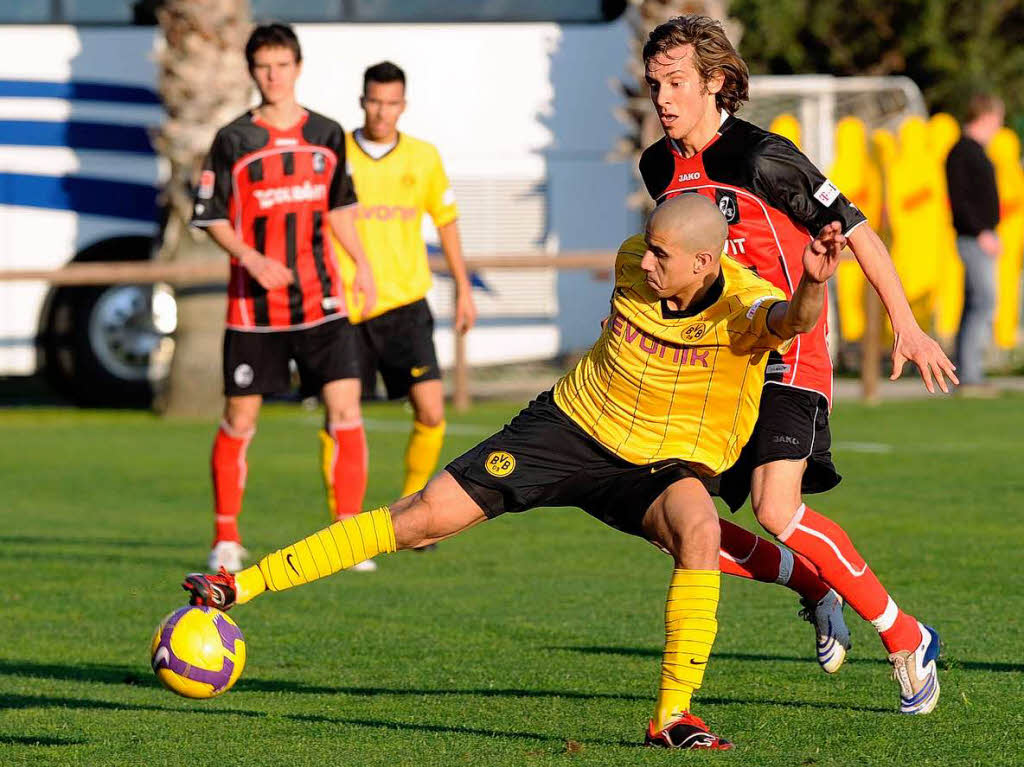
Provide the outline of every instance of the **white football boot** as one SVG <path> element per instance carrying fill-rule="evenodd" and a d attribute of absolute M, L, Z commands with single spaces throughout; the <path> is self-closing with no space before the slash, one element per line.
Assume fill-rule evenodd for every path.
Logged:
<path fill-rule="evenodd" d="M 843 615 L 843 599 L 831 588 L 815 605 L 806 600 L 802 600 L 803 608 L 798 614 L 814 626 L 816 635 L 816 653 L 819 664 L 826 673 L 833 674 L 837 672 L 844 662 L 851 643 L 850 633 Z"/>
<path fill-rule="evenodd" d="M 906 714 L 928 714 L 935 708 L 939 697 L 940 689 L 937 673 L 937 662 L 940 646 L 939 636 L 934 629 L 918 622 L 922 637 L 921 642 L 913 652 L 901 651 L 889 655 L 889 660 L 893 667 L 892 677 L 900 686 L 900 712 Z"/>
<path fill-rule="evenodd" d="M 208 569 L 212 572 L 218 572 L 222 566 L 230 573 L 235 573 L 244 568 L 243 560 L 249 558 L 249 553 L 240 543 L 232 541 L 220 541 L 211 549 L 208 560 Z"/>

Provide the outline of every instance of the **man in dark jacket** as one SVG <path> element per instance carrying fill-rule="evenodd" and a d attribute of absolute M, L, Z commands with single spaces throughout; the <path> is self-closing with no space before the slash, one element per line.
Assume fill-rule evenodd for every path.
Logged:
<path fill-rule="evenodd" d="M 961 136 L 946 158 L 946 172 L 954 226 L 957 234 L 957 248 L 965 269 L 965 289 L 963 310 L 956 343 L 962 394 L 983 394 L 991 391 L 984 387 L 983 359 L 991 339 L 996 293 L 996 263 L 1000 250 L 1000 244 L 995 232 L 999 219 L 999 205 L 994 168 L 984 149 L 1003 124 L 1005 110 L 1001 100 L 990 94 L 978 94 L 971 98 Z"/>

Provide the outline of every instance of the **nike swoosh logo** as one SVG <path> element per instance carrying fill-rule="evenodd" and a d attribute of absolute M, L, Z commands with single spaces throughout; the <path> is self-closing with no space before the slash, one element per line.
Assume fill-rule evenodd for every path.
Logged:
<path fill-rule="evenodd" d="M 420 367 L 415 367 L 411 368 L 411 373 L 412 377 L 417 378 L 421 377 L 426 374 L 429 370 L 429 366 L 424 366 Z"/>
<path fill-rule="evenodd" d="M 692 658 L 690 658 L 689 661 L 691 665 L 700 666 L 706 665 L 708 661 L 704 661 L 698 662 L 696 661 Z"/>
<path fill-rule="evenodd" d="M 665 469 L 678 465 L 674 463 L 669 464 L 652 467 L 650 471 L 651 474 L 655 474 Z"/>
<path fill-rule="evenodd" d="M 301 573 L 296 567 L 292 559 L 294 555 L 290 553 L 286 555 L 286 560 L 288 564 L 295 573 L 297 575 L 301 577 Z"/>
<path fill-rule="evenodd" d="M 169 650 L 165 647 L 160 647 L 154 655 L 152 662 L 153 669 L 155 670 L 163 666 L 169 667 L 169 661 L 170 657 Z"/>

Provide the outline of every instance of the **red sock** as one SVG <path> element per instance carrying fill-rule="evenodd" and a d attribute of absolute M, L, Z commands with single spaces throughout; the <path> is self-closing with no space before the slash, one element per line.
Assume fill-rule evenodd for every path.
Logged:
<path fill-rule="evenodd" d="M 807 600 L 817 603 L 828 591 L 830 587 L 822 581 L 814 567 L 802 557 L 791 552 L 734 524 L 723 519 L 721 523 L 721 534 L 720 569 L 723 573 L 767 583 L 779 583 L 795 591 Z"/>
<path fill-rule="evenodd" d="M 875 626 L 888 652 L 915 649 L 922 639 L 917 620 L 899 609 L 854 547 L 846 533 L 839 525 L 802 504 L 787 527 L 777 538 L 785 544 L 811 561 L 823 577 L 860 616 Z"/>
<path fill-rule="evenodd" d="M 215 544 L 221 541 L 229 541 L 240 542 L 237 520 L 241 507 L 247 473 L 246 450 L 256 430 L 241 434 L 233 431 L 227 424 L 222 422 L 214 440 L 211 458 L 211 469 L 214 495 L 215 515 Z"/>
<path fill-rule="evenodd" d="M 335 518 L 339 519 L 359 514 L 361 510 L 367 485 L 368 451 L 362 420 L 356 419 L 348 422 L 328 424 L 327 430 L 334 442 L 332 474 L 335 503 Z"/>

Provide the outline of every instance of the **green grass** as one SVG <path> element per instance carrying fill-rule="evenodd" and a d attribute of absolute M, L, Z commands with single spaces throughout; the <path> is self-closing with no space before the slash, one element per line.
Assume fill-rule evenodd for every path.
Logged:
<path fill-rule="evenodd" d="M 181 574 L 203 566 L 211 528 L 207 460 L 213 423 L 165 422 L 144 414 L 35 410 L 0 412 L 0 765 L 668 765 L 1011 765 L 1024 754 L 1021 643 L 1024 470 L 1024 399 L 1009 397 L 991 402 L 931 399 L 871 408 L 843 404 L 834 415 L 836 455 L 845 482 L 814 505 L 843 524 L 899 602 L 939 628 L 945 644 L 941 703 L 931 717 L 900 717 L 885 655 L 870 626 L 850 614 L 855 644 L 848 664 L 832 679 L 817 670 L 811 629 L 796 618 L 796 598 L 783 588 L 726 579 L 720 611 L 720 633 L 696 711 L 739 745 L 728 754 L 678 754 L 638 748 L 656 687 L 669 562 L 650 545 L 610 530 L 576 510 L 542 510 L 489 522 L 427 554 L 405 553 L 383 558 L 377 575 L 344 574 L 283 594 L 268 596 L 232 612 L 248 638 L 249 664 L 235 689 L 214 701 L 187 701 L 160 689 L 148 667 L 148 641 L 160 618 L 182 603 Z M 252 551 L 265 553 L 326 523 L 316 461 L 318 416 L 295 407 L 269 407 L 250 451 L 250 478 L 242 529 Z M 408 413 L 398 406 L 369 407 L 372 474 L 368 504 L 387 502 L 398 492 Z M 509 404 L 480 406 L 466 416 L 454 416 L 444 457 L 454 457 L 494 429 L 518 408 Z"/>

